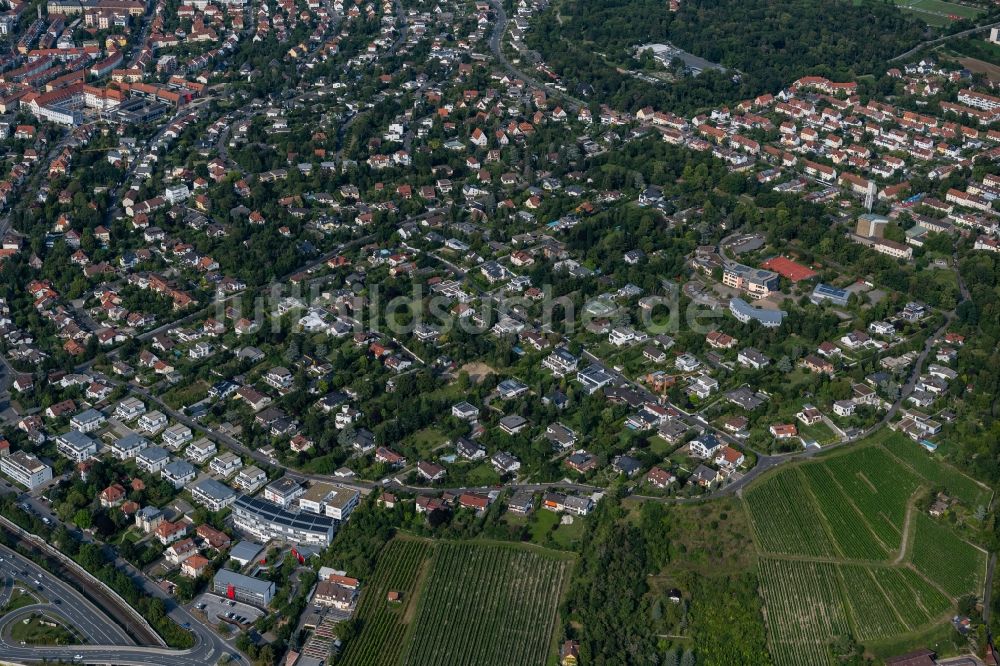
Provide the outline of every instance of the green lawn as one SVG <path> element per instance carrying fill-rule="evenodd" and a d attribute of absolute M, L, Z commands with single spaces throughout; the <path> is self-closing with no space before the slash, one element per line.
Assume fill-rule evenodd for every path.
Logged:
<path fill-rule="evenodd" d="M 993 44 L 980 38 L 967 38 L 960 40 L 955 40 L 948 43 L 948 50 L 962 56 L 966 56 L 984 61 L 988 63 L 993 63 L 1000 62 L 1000 45 Z"/>
<path fill-rule="evenodd" d="M 31 645 L 77 645 L 85 643 L 84 639 L 75 631 L 70 629 L 51 618 L 39 614 L 18 622 L 11 626 L 11 636 L 13 640 Z"/>
<path fill-rule="evenodd" d="M 560 524 L 552 534 L 552 538 L 555 543 L 562 548 L 569 550 L 574 548 L 583 536 L 584 532 L 584 518 L 575 516 L 572 524 Z"/>
<path fill-rule="evenodd" d="M 519 525 L 528 524 L 531 543 L 545 547 L 572 550 L 576 548 L 585 531 L 585 519 L 581 517 L 573 517 L 572 524 L 561 524 L 562 515 L 543 509 L 537 509 L 527 518 L 518 516 L 508 517 L 507 523 Z"/>
<path fill-rule="evenodd" d="M 980 9 L 938 0 L 895 0 L 896 4 L 903 10 L 912 13 L 913 16 L 922 20 L 929 25 L 937 27 L 946 26 L 958 19 L 971 19 L 976 17 L 981 13 Z"/>
<path fill-rule="evenodd" d="M 489 462 L 484 462 L 469 471 L 465 478 L 466 485 L 475 486 L 485 486 L 500 484 L 500 477 Z"/>
<path fill-rule="evenodd" d="M 206 398 L 208 393 L 208 384 L 203 381 L 198 381 L 192 384 L 181 384 L 167 391 L 160 396 L 165 403 L 174 409 L 180 409 L 183 407 L 188 406 Z"/>
<path fill-rule="evenodd" d="M 823 421 L 806 427 L 797 421 L 800 436 L 808 440 L 816 440 L 821 446 L 831 444 L 837 441 L 837 436 Z"/>
<path fill-rule="evenodd" d="M 20 608 L 37 603 L 39 600 L 32 593 L 18 589 L 13 592 L 10 599 L 7 604 L 0 609 L 0 615 L 12 612 Z"/>
<path fill-rule="evenodd" d="M 428 399 L 436 399 L 447 398 L 456 402 L 466 399 L 465 391 L 459 385 L 458 381 L 454 381 L 446 385 L 436 389 L 428 395 Z"/>
<path fill-rule="evenodd" d="M 441 431 L 434 427 L 429 427 L 414 433 L 409 439 L 408 444 L 416 448 L 421 458 L 430 458 L 433 450 L 445 443 L 449 440 Z"/>
<path fill-rule="evenodd" d="M 676 445 L 670 443 L 658 435 L 654 435 L 648 439 L 650 451 L 661 457 L 666 457 L 675 449 Z"/>
<path fill-rule="evenodd" d="M 537 544 L 541 544 L 554 527 L 560 522 L 560 515 L 548 510 L 540 509 L 532 513 L 530 520 L 530 527 L 531 541 Z"/>
<path fill-rule="evenodd" d="M 957 16 L 963 18 L 973 18 L 982 13 L 980 9 L 941 0 L 896 0 L 897 4 L 903 7 L 922 12 L 930 12 Z"/>
<path fill-rule="evenodd" d="M 123 544 L 127 542 L 134 544 L 142 539 L 143 535 L 134 528 L 130 527 L 118 537 L 117 541 L 119 545 Z"/>
<path fill-rule="evenodd" d="M 529 517 L 512 513 L 506 510 L 500 518 L 506 523 L 513 526 L 522 526 L 527 525 L 529 521 Z"/>

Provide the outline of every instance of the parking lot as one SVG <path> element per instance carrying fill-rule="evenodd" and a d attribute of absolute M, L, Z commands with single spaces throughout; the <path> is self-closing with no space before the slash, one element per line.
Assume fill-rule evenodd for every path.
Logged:
<path fill-rule="evenodd" d="M 264 614 L 262 610 L 250 605 L 237 601 L 226 599 L 218 595 L 210 593 L 204 593 L 195 599 L 190 607 L 193 612 L 205 614 L 207 623 L 212 625 L 217 624 L 220 620 L 235 624 L 242 625 L 252 624 Z"/>

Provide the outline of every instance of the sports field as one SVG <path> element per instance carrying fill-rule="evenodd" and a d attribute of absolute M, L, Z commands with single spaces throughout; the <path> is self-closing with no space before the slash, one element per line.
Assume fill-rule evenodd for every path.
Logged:
<path fill-rule="evenodd" d="M 912 13 L 930 25 L 939 26 L 947 25 L 956 20 L 975 18 L 981 13 L 980 9 L 941 0 L 896 0 L 896 4 L 901 8 Z"/>

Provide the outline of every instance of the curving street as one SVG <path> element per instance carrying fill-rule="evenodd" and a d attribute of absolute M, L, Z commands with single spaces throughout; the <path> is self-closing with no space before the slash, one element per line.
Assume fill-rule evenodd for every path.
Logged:
<path fill-rule="evenodd" d="M 0 580 L 0 602 L 6 603 L 15 587 L 20 587 L 45 598 L 45 602 L 24 607 L 0 618 L 0 653 L 6 661 L 21 663 L 58 660 L 73 661 L 76 654 L 84 656 L 78 663 L 180 666 L 201 666 L 214 663 L 224 652 L 238 658 L 239 652 L 169 598 L 164 599 L 169 616 L 182 625 L 187 623 L 196 638 L 196 647 L 185 651 L 137 645 L 124 629 L 73 587 L 32 561 L 5 547 L 0 547 Z M 39 610 L 61 617 L 91 641 L 87 646 L 23 646 L 9 639 L 11 623 Z M 163 599 L 167 595 L 149 579 L 145 579 L 144 592 Z M 132 574 L 122 561 L 117 566 Z M 36 581 L 42 585 L 39 591 Z"/>
<path fill-rule="evenodd" d="M 581 108 L 587 106 L 585 102 L 538 80 L 538 79 L 515 67 L 510 63 L 503 51 L 502 40 L 507 28 L 508 20 L 502 3 L 497 0 L 491 0 L 490 4 L 496 16 L 496 24 L 494 30 L 489 39 L 489 46 L 497 62 L 512 75 L 523 80 L 532 86 L 545 91 L 549 94 L 559 98 L 566 107 L 575 113 Z"/>
<path fill-rule="evenodd" d="M 913 56 L 923 49 L 931 46 L 935 46 L 953 39 L 960 38 L 987 31 L 994 27 L 1000 26 L 1000 22 L 995 22 L 989 24 L 975 27 L 949 35 L 922 42 L 909 50 L 889 60 L 890 63 L 904 60 Z"/>
<path fill-rule="evenodd" d="M 8 654 L 8 650 L 21 646 L 8 643 L 9 627 L 12 622 L 34 612 L 43 611 L 63 617 L 90 641 L 96 644 L 129 646 L 136 644 L 124 630 L 76 590 L 32 561 L 5 547 L 0 547 L 0 574 L 3 586 L 0 592 L 0 602 L 6 604 L 15 588 L 21 588 L 45 601 L 23 607 L 0 618 L 0 647 L 4 648 L 4 654 Z"/>

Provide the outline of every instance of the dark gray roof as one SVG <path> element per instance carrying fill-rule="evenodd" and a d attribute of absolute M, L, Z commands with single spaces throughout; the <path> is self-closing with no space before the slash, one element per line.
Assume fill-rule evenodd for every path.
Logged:
<path fill-rule="evenodd" d="M 244 511 L 255 514 L 260 520 L 281 525 L 297 530 L 327 533 L 335 524 L 335 520 L 329 517 L 309 512 L 294 513 L 283 509 L 279 506 L 262 498 L 239 496 L 234 503 L 234 511 Z"/>
<path fill-rule="evenodd" d="M 269 581 L 250 577 L 225 569 L 221 569 L 216 574 L 213 580 L 216 584 L 228 585 L 247 590 L 252 593 L 267 596 L 273 594 L 274 590 L 274 583 Z"/>

